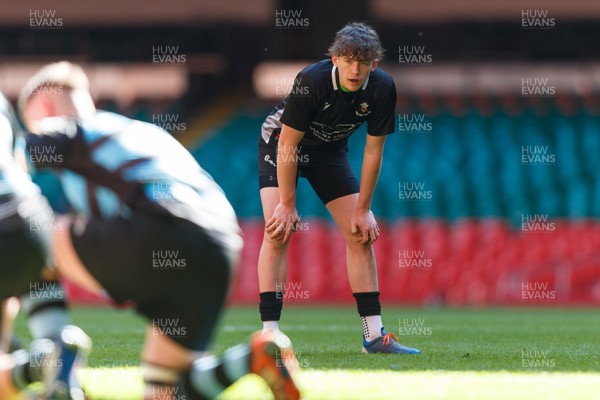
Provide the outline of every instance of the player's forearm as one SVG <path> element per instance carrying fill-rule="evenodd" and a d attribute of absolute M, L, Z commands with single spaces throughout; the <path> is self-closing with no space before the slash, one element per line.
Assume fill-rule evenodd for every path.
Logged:
<path fill-rule="evenodd" d="M 361 177 L 359 197 L 357 206 L 357 210 L 367 211 L 371 208 L 371 204 L 376 185 L 378 180 L 381 168 L 382 158 L 382 154 L 371 154 L 365 153 L 361 173 Z"/>
<path fill-rule="evenodd" d="M 280 142 L 278 147 L 277 168 L 277 175 L 280 199 L 280 203 L 293 207 L 295 206 L 295 195 L 296 187 L 295 183 L 298 165 L 297 164 L 297 156 L 294 145 L 290 145 L 285 142 Z"/>
<path fill-rule="evenodd" d="M 288 126 L 284 124 L 279 139 L 277 153 L 277 175 L 280 198 L 280 203 L 290 207 L 295 207 L 296 176 L 298 167 L 297 160 L 298 145 L 304 134 L 304 133 Z"/>

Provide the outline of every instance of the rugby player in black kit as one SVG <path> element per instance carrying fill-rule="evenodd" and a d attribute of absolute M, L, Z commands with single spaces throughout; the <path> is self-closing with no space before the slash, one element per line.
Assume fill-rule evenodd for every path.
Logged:
<path fill-rule="evenodd" d="M 329 58 L 306 67 L 298 75 L 289 95 L 270 114 L 262 126 L 259 144 L 259 175 L 260 193 L 266 226 L 258 263 L 258 271 L 260 298 L 259 308 L 264 331 L 278 331 L 283 302 L 283 293 L 286 271 L 286 252 L 290 237 L 300 221 L 295 205 L 296 184 L 299 177 L 305 177 L 328 210 L 345 238 L 348 274 L 351 287 L 363 325 L 363 353 L 417 354 L 421 351 L 399 344 L 395 335 L 386 332 L 382 324 L 375 257 L 372 246 L 381 233 L 370 207 L 381 166 L 384 144 L 387 136 L 395 131 L 395 115 L 396 92 L 394 82 L 388 74 L 377 67 L 383 51 L 378 35 L 370 26 L 362 23 L 350 23 L 341 29 L 329 49 Z M 349 163 L 347 139 L 364 123 L 368 126 L 363 159 L 360 185 Z"/>

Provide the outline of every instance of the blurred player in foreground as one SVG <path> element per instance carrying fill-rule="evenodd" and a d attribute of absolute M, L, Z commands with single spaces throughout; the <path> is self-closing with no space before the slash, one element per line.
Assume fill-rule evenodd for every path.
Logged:
<path fill-rule="evenodd" d="M 266 228 L 258 263 L 260 299 L 259 307 L 264 330 L 278 330 L 284 295 L 283 291 L 286 274 L 286 253 L 289 239 L 300 221 L 296 208 L 296 185 L 299 175 L 306 178 L 328 210 L 345 237 L 348 276 L 363 327 L 363 352 L 376 353 L 417 354 L 418 350 L 400 345 L 394 335 L 385 331 L 382 323 L 375 257 L 372 246 L 381 233 L 370 209 L 372 198 L 379 175 L 386 136 L 395 131 L 395 114 L 396 90 L 392 77 L 377 67 L 384 52 L 376 32 L 366 24 L 350 23 L 339 31 L 329 50 L 330 58 L 308 66 L 299 73 L 288 97 L 275 107 L 263 124 L 259 144 L 259 183 Z M 348 159 L 348 137 L 366 121 L 368 128 L 359 185 Z"/>
<path fill-rule="evenodd" d="M 219 187 L 179 142 L 157 126 L 96 109 L 88 88 L 88 79 L 81 68 L 65 61 L 46 66 L 30 79 L 19 99 L 19 108 L 27 130 L 27 150 L 39 154 L 53 154 L 61 159 L 34 158 L 36 168 L 51 168 L 57 171 L 67 198 L 81 215 L 62 219 L 65 229 L 55 231 L 53 244 L 59 271 L 83 287 L 97 292 L 106 291 L 116 302 L 135 301 L 138 312 L 150 320 L 142 356 L 142 369 L 145 386 L 145 398 L 154 400 L 178 398 L 203 399 L 213 398 L 239 378 L 249 373 L 256 373 L 265 379 L 278 399 L 296 399 L 300 396 L 288 371 L 297 364 L 289 340 L 283 335 L 253 336 L 249 344 L 242 344 L 227 350 L 222 358 L 205 355 L 224 302 L 231 275 L 243 244 L 234 211 Z"/>
<path fill-rule="evenodd" d="M 45 381 L 44 394 L 51 398 L 64 397 L 67 383 L 71 376 L 77 351 L 89 349 L 90 340 L 79 328 L 69 325 L 64 294 L 60 285 L 54 278 L 55 273 L 47 267 L 52 265 L 50 254 L 50 233 L 53 228 L 54 216 L 46 200 L 21 166 L 14 159 L 15 136 L 19 129 L 13 112 L 7 100 L 0 93 L 0 253 L 2 258 L 0 262 L 0 299 L 5 301 L 1 311 L 2 345 L 0 359 L 0 399 L 9 399 L 34 382 Z M 30 332 L 34 339 L 30 351 L 11 349 L 12 333 L 12 324 L 19 306 L 16 296 L 20 296 L 27 312 Z M 77 387 L 72 387 L 74 398 L 82 398 L 83 394 Z M 11 350 L 16 350 L 10 354 L 5 354 Z"/>

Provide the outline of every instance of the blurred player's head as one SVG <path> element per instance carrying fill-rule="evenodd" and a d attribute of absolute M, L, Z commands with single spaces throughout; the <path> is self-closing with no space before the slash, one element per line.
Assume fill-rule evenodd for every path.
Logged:
<path fill-rule="evenodd" d="M 28 130 L 33 131 L 37 122 L 44 118 L 57 116 L 82 117 L 95 113 L 95 107 L 89 91 L 89 81 L 82 68 L 77 65 L 63 61 L 47 65 L 30 78 L 27 83 L 21 91 L 18 101 L 19 111 L 24 123 Z"/>
<path fill-rule="evenodd" d="M 350 23 L 337 32 L 335 39 L 329 48 L 328 53 L 332 58 L 332 62 L 336 65 L 339 71 L 339 77 L 341 85 L 346 89 L 353 91 L 360 89 L 364 84 L 368 77 L 369 73 L 377 67 L 378 62 L 383 56 L 384 51 L 381 44 L 378 36 L 374 29 L 367 25 L 362 23 Z"/>

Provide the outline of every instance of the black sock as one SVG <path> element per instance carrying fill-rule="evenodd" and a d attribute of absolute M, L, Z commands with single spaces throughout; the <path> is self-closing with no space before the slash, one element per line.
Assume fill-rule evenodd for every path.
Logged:
<path fill-rule="evenodd" d="M 356 300 L 358 312 L 361 317 L 376 315 L 381 315 L 381 304 L 379 300 L 380 292 L 362 292 L 360 293 L 354 293 L 353 295 Z"/>
<path fill-rule="evenodd" d="M 382 326 L 381 319 L 381 305 L 379 299 L 379 292 L 365 292 L 361 293 L 353 293 L 357 303 L 358 312 L 361 318 L 363 331 L 363 336 L 365 340 L 370 341 L 381 335 Z"/>
<path fill-rule="evenodd" d="M 283 307 L 283 291 L 273 291 L 271 292 L 264 292 L 260 293 L 260 298 L 259 309 L 261 316 L 261 321 L 279 321 L 281 316 L 281 312 Z"/>

